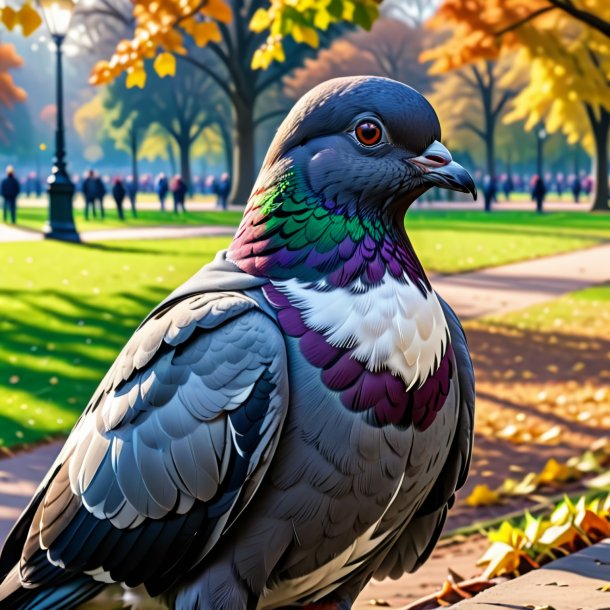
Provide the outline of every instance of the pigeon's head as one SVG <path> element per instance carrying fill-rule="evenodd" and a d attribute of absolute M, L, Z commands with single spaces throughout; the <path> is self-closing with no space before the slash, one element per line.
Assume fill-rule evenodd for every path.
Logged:
<path fill-rule="evenodd" d="M 360 210 L 405 211 L 416 198 L 433 186 L 471 193 L 476 199 L 476 188 L 468 172 L 453 160 L 449 151 L 440 143 L 441 129 L 434 109 L 420 93 L 401 83 L 380 77 L 349 77 L 330 80 L 314 88 L 296 104 L 279 129 L 266 157 L 257 188 L 264 187 L 292 167 L 316 196 L 325 201 L 334 201 L 339 207 L 352 206 Z"/>
<path fill-rule="evenodd" d="M 440 142 L 441 135 L 439 121 L 433 109 L 423 96 L 408 86 L 388 79 L 375 77 L 351 77 L 331 80 L 313 89 L 298 102 L 280 127 L 268 152 L 241 224 L 228 253 L 229 258 L 251 274 L 272 277 L 328 278 L 328 282 L 345 285 L 359 276 L 365 284 L 378 282 L 387 268 L 400 279 L 404 270 L 413 277 L 424 275 L 405 235 L 404 214 L 417 197 L 433 186 L 476 194 L 474 182 L 466 170 L 452 160 L 450 153 Z"/>

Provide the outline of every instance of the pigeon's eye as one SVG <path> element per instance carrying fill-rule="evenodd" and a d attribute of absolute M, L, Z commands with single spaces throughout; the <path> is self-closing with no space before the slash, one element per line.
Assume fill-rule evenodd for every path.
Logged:
<path fill-rule="evenodd" d="M 360 143 L 366 146 L 374 146 L 381 141 L 383 134 L 381 126 L 377 123 L 371 120 L 366 120 L 359 123 L 356 127 L 354 132 L 357 139 Z"/>

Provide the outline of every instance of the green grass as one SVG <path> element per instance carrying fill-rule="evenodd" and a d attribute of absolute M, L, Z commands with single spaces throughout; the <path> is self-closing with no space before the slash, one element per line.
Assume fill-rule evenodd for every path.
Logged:
<path fill-rule="evenodd" d="M 229 238 L 205 238 L 80 245 L 46 242 L 0 244 L 0 420 L 0 445 L 11 446 L 67 432 L 83 409 L 99 381 L 135 327 L 153 306 L 229 243 Z M 472 212 L 414 212 L 409 215 L 409 232 L 427 270 L 452 271 L 473 268 L 583 247 L 610 238 L 610 218 L 578 214 L 554 214 L 539 218 L 532 214 L 515 212 L 488 215 Z M 597 313 L 608 308 L 610 289 L 605 287 L 577 293 L 577 308 L 570 300 L 549 306 L 562 308 L 559 313 L 540 311 L 549 319 L 572 316 L 590 303 Z M 240 213 L 204 212 L 197 214 L 208 223 L 225 224 L 228 217 L 237 222 Z"/>
<path fill-rule="evenodd" d="M 495 266 L 586 248 L 610 239 L 610 215 L 595 215 L 587 213 L 564 212 L 540 215 L 531 212 L 511 211 L 494 212 L 490 214 L 476 211 L 453 211 L 415 210 L 407 216 L 407 229 L 417 252 L 426 269 L 442 273 L 455 273 Z"/>
<path fill-rule="evenodd" d="M 1 289 L 0 346 L 0 445 L 8 446 L 31 442 L 68 431 L 126 340 L 150 309 L 229 242 L 228 238 L 147 242 L 116 242 L 110 245 L 80 246 L 49 242 L 6 244 L 0 246 Z"/>
<path fill-rule="evenodd" d="M 137 218 L 133 218 L 129 209 L 125 209 L 125 221 L 120 221 L 115 207 L 106 206 L 106 216 L 104 220 L 96 219 L 85 220 L 82 210 L 75 210 L 75 221 L 78 230 L 82 232 L 107 229 L 160 226 L 195 226 L 204 225 L 217 226 L 222 225 L 237 226 L 242 216 L 242 212 L 226 211 L 188 211 L 184 214 L 175 214 L 170 211 L 164 213 L 158 210 L 139 210 Z M 41 231 L 47 219 L 47 209 L 38 207 L 23 207 L 18 210 L 17 225 L 23 228 Z"/>
<path fill-rule="evenodd" d="M 488 316 L 479 322 L 486 324 L 538 331 L 595 335 L 601 337 L 607 337 L 610 330 L 610 284 L 603 284 L 571 293 L 553 301 L 529 307 L 523 310 L 499 316 Z"/>
<path fill-rule="evenodd" d="M 585 248 L 610 239 L 610 215 L 596 215 L 588 213 L 561 212 L 542 215 L 521 211 L 503 211 L 486 214 L 476 211 L 458 211 L 413 210 L 408 216 L 407 225 L 410 237 L 426 269 L 442 273 L 454 273 L 501 265 Z M 80 231 L 125 227 L 172 225 L 194 226 L 199 225 L 217 225 L 237 226 L 242 212 L 202 211 L 176 215 L 153 210 L 142 210 L 137 220 L 127 215 L 126 222 L 119 221 L 113 208 L 104 222 L 97 220 L 84 221 L 79 211 L 75 217 Z M 33 229 L 41 229 L 47 216 L 44 208 L 22 208 L 19 213 L 19 225 Z"/>

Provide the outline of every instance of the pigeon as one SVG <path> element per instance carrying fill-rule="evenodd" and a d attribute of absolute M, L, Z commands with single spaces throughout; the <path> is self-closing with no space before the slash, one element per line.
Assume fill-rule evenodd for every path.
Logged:
<path fill-rule="evenodd" d="M 433 550 L 456 492 L 467 476 L 472 444 L 474 404 L 473 369 L 464 333 L 456 315 L 433 289 L 405 231 L 405 213 L 418 196 L 434 186 L 477 195 L 473 180 L 442 145 L 439 121 L 429 102 L 411 87 L 382 77 L 334 78 L 314 88 L 297 102 L 275 135 L 231 245 L 148 314 L 122 350 L 69 435 L 57 459 L 9 535 L 0 556 L 0 608 L 5 609 L 74 609 L 114 582 L 128 588 L 140 586 L 176 610 L 269 610 L 273 609 L 348 610 L 370 578 L 397 577 L 417 569 Z"/>

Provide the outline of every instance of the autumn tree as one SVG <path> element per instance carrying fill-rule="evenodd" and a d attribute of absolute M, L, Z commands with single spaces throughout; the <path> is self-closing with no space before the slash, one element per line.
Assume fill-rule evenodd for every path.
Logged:
<path fill-rule="evenodd" d="M 224 117 L 218 111 L 219 91 L 214 81 L 198 70 L 185 68 L 177 73 L 170 86 L 154 73 L 149 76 L 149 83 L 145 89 L 133 88 L 127 90 L 124 78 L 120 78 L 109 85 L 104 101 L 105 108 L 112 114 L 114 127 L 127 130 L 135 142 L 134 147 L 138 146 L 139 135 L 150 126 L 155 124 L 162 128 L 174 142 L 180 157 L 180 172 L 187 185 L 191 185 L 191 154 L 193 146 L 207 127 L 224 122 Z"/>
<path fill-rule="evenodd" d="M 445 137 L 450 133 L 454 134 L 463 130 L 481 141 L 485 150 L 485 172 L 493 179 L 497 178 L 496 155 L 496 138 L 498 126 L 507 110 L 509 101 L 516 95 L 518 75 L 513 79 L 506 79 L 513 60 L 509 57 L 499 61 L 487 60 L 471 64 L 464 68 L 440 75 L 433 85 L 433 91 L 429 98 L 441 118 Z"/>
<path fill-rule="evenodd" d="M 394 19 L 380 18 L 373 26 L 371 31 L 359 31 L 351 33 L 334 42 L 328 49 L 320 51 L 316 58 L 307 60 L 302 68 L 298 68 L 289 76 L 284 79 L 285 89 L 291 98 L 296 99 L 319 83 L 331 78 L 343 76 L 368 75 L 382 76 L 403 82 L 419 90 L 425 90 L 429 88 L 431 80 L 424 65 L 419 62 L 419 57 L 425 45 L 426 36 L 422 29 Z"/>
<path fill-rule="evenodd" d="M 24 90 L 16 85 L 9 71 L 21 66 L 23 62 L 17 53 L 14 46 L 10 44 L 0 44 L 0 106 L 6 108 L 12 108 L 17 103 L 24 102 L 27 96 Z M 12 125 L 6 114 L 0 111 L 0 142 L 8 143 L 9 136 L 13 129 Z"/>
<path fill-rule="evenodd" d="M 608 211 L 608 139 L 610 99 L 608 31 L 604 25 L 610 24 L 610 4 L 603 0 L 589 0 L 585 3 L 578 0 L 472 0 L 468 2 L 445 0 L 432 20 L 432 26 L 440 29 L 453 28 L 444 44 L 433 51 L 438 71 L 449 71 L 482 59 L 494 59 L 506 51 L 520 51 L 515 67 L 528 66 L 530 82 L 515 100 L 515 110 L 507 119 L 525 119 L 527 128 L 532 128 L 543 120 L 549 131 L 562 130 L 573 141 L 580 139 L 588 132 L 596 161 L 596 191 L 592 209 Z"/>

